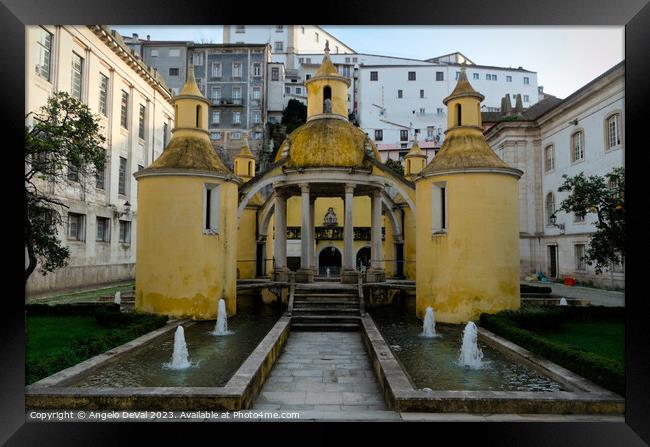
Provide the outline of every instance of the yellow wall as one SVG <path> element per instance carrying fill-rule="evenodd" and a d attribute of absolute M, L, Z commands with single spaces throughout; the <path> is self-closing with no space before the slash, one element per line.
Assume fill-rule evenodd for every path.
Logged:
<path fill-rule="evenodd" d="M 331 96 L 332 104 L 332 113 L 344 116 L 347 120 L 348 114 L 348 87 L 345 82 L 341 81 L 324 79 L 317 79 L 308 83 L 307 87 L 309 99 L 307 106 L 307 117 L 324 113 L 323 110 L 323 91 L 325 86 L 330 86 L 332 94 Z"/>
<path fill-rule="evenodd" d="M 208 107 L 206 103 L 202 101 L 198 101 L 195 99 L 187 98 L 189 99 L 176 99 L 175 104 L 177 108 L 176 116 L 177 124 L 173 127 L 178 128 L 197 128 L 196 124 L 197 106 L 200 108 L 199 124 L 198 129 L 208 129 Z"/>
<path fill-rule="evenodd" d="M 248 279 L 256 277 L 256 265 L 257 243 L 256 230 L 257 208 L 245 208 L 240 218 L 239 229 L 237 232 L 238 237 L 237 252 L 237 267 L 239 274 L 239 278 Z"/>
<path fill-rule="evenodd" d="M 516 309 L 520 307 L 519 282 L 518 183 L 514 176 L 492 173 L 466 173 L 428 177 L 417 182 L 416 190 L 418 215 L 417 222 L 417 253 L 416 312 L 419 317 L 423 317 L 427 306 L 432 306 L 438 322 L 459 323 L 478 319 L 481 313 L 493 313 L 506 309 Z M 447 181 L 448 230 L 445 235 L 432 235 L 431 215 L 432 183 Z"/>
<path fill-rule="evenodd" d="M 218 299 L 225 298 L 228 315 L 236 314 L 237 194 L 237 185 L 215 178 L 193 176 L 141 177 L 138 182 L 138 206 L 136 288 L 136 311 L 149 312 L 196 319 L 216 319 Z M 203 192 L 205 183 L 221 184 L 220 234 L 216 235 L 203 235 Z"/>
<path fill-rule="evenodd" d="M 481 127 L 480 102 L 474 97 L 461 97 L 456 99 L 451 100 L 447 103 L 448 111 L 448 129 L 458 126 L 457 119 L 456 104 L 461 104 L 461 125 L 465 126 L 469 125 Z"/>

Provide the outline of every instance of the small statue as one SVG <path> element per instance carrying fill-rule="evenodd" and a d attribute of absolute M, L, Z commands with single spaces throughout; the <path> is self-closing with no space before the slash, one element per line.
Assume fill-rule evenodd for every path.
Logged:
<path fill-rule="evenodd" d="M 324 113 L 332 113 L 332 102 L 330 98 L 328 98 L 324 100 L 324 108 L 323 106 Z"/>
<path fill-rule="evenodd" d="M 333 227 L 337 226 L 337 217 L 332 207 L 330 207 L 327 212 L 324 218 L 323 225 L 327 227 Z"/>

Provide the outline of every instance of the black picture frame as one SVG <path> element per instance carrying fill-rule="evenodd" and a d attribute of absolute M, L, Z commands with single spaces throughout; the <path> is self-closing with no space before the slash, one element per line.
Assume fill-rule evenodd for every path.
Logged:
<path fill-rule="evenodd" d="M 401 443 L 471 443 L 475 445 L 547 446 L 551 445 L 630 446 L 650 444 L 650 358 L 646 328 L 647 319 L 644 247 L 649 247 L 647 186 L 642 169 L 648 167 L 648 142 L 642 140 L 647 132 L 650 102 L 650 6 L 647 0 L 604 1 L 578 0 L 509 0 L 496 3 L 483 0 L 467 0 L 462 2 L 396 1 L 343 1 L 261 4 L 199 0 L 188 2 L 165 0 L 86 0 L 82 2 L 71 0 L 4 0 L 0 10 L 3 40 L 2 63 L 4 87 L 2 106 L 4 128 L 5 198 L 7 217 L 2 221 L 5 235 L 22 234 L 13 213 L 23 205 L 19 189 L 20 149 L 23 143 L 25 74 L 25 24 L 189 24 L 200 25 L 222 23 L 310 23 L 351 25 L 625 25 L 626 143 L 625 165 L 627 170 L 626 201 L 628 220 L 626 279 L 626 423 L 531 423 L 375 424 L 369 425 L 277 423 L 246 425 L 221 423 L 218 429 L 211 425 L 143 423 L 122 424 L 108 423 L 25 423 L 24 400 L 24 349 L 25 335 L 24 302 L 20 302 L 18 259 L 24 252 L 24 244 L 19 237 L 5 237 L 5 271 L 11 293 L 4 293 L 2 333 L 4 345 L 0 374 L 2 378 L 0 441 L 9 445 L 77 445 L 132 444 L 135 429 L 165 437 L 166 443 L 215 442 L 217 429 L 224 443 L 250 442 L 250 434 L 265 432 L 265 442 L 283 442 L 289 438 L 311 443 L 306 431 L 318 430 L 316 440 L 338 442 L 345 436 L 339 429 L 347 429 L 360 436 L 357 442 L 369 443 L 371 436 L 397 434 Z M 188 432 L 208 434 L 203 441 L 185 437 Z"/>

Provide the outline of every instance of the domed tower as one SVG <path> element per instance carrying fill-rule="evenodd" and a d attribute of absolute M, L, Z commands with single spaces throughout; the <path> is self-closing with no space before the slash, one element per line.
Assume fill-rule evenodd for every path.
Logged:
<path fill-rule="evenodd" d="M 477 319 L 481 313 L 493 313 L 507 309 L 516 309 L 520 306 L 519 283 L 519 239 L 518 180 L 524 172 L 510 167 L 498 157 L 486 142 L 482 133 L 480 103 L 485 98 L 471 87 L 463 67 L 454 91 L 443 101 L 448 109 L 448 127 L 445 140 L 440 151 L 416 178 L 417 223 L 416 228 L 417 251 L 416 256 L 416 313 L 422 318 L 428 305 L 432 307 L 439 322 L 462 323 Z"/>
<path fill-rule="evenodd" d="M 249 138 L 245 137 L 240 152 L 235 156 L 234 163 L 234 170 L 236 175 L 246 182 L 255 176 L 255 157 L 250 150 L 248 139 Z"/>
<path fill-rule="evenodd" d="M 236 313 L 237 198 L 240 181 L 223 163 L 212 146 L 207 128 L 209 102 L 202 94 L 195 81 L 194 68 L 190 66 L 187 82 L 174 100 L 176 115 L 172 138 L 158 159 L 147 168 L 133 175 L 138 182 L 138 213 L 136 263 L 136 311 L 205 320 L 216 318 L 219 299 L 225 299 L 228 315 Z"/>
<path fill-rule="evenodd" d="M 416 175 L 417 175 L 423 170 L 426 165 L 426 155 L 419 146 L 416 138 L 414 138 L 413 144 L 411 148 L 405 157 L 404 175 L 407 179 L 412 181 Z"/>
<path fill-rule="evenodd" d="M 315 75 L 305 82 L 309 99 L 307 106 L 307 119 L 308 121 L 316 117 L 329 116 L 341 116 L 347 120 L 348 118 L 348 107 L 347 94 L 351 81 L 346 77 L 340 75 L 329 57 L 329 44 L 326 43 L 323 60 Z"/>

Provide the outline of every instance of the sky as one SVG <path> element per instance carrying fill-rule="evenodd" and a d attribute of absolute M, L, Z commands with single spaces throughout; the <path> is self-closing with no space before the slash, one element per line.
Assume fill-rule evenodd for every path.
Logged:
<path fill-rule="evenodd" d="M 564 98 L 624 59 L 624 27 L 620 26 L 365 26 L 325 26 L 321 26 L 357 52 L 420 59 L 424 59 L 459 51 L 476 64 L 506 67 L 521 67 L 538 73 L 538 85 L 545 87 L 543 92 Z M 207 43 L 223 43 L 223 26 L 130 26 L 108 25 L 124 35 L 138 34 L 143 39 L 149 34 L 152 40 L 184 40 Z"/>

